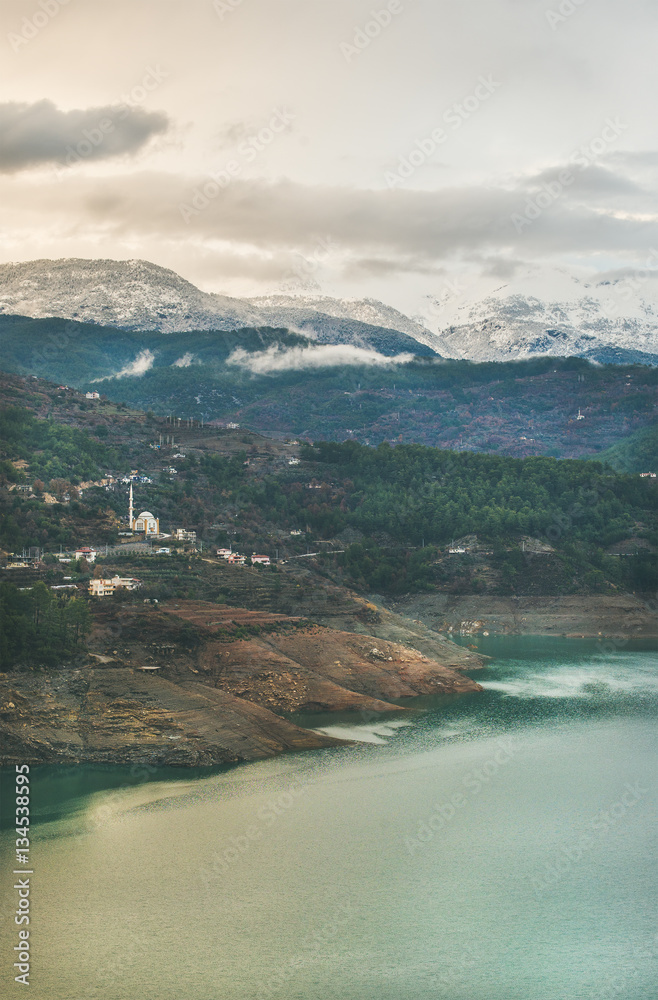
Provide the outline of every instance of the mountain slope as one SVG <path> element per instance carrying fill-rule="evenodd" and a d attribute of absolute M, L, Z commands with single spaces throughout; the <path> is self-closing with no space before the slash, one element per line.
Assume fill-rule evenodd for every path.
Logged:
<path fill-rule="evenodd" d="M 61 259 L 0 265 L 0 313 L 37 317 L 56 316 L 141 332 L 232 331 L 254 326 L 296 330 L 320 344 L 344 344 L 388 354 L 413 353 L 479 361 L 504 361 L 541 356 L 582 356 L 599 363 L 658 364 L 658 282 L 651 267 L 638 271 L 595 275 L 574 269 L 526 267 L 504 282 L 494 277 L 456 281 L 449 291 L 424 297 L 414 319 L 374 299 L 349 300 L 320 295 L 279 295 L 239 298 L 203 292 L 173 271 L 145 261 Z"/>
<path fill-rule="evenodd" d="M 599 455 L 600 460 L 608 462 L 618 472 L 639 473 L 655 471 L 658 466 L 658 424 L 654 423 L 635 432 L 628 437 L 621 440 Z"/>
<path fill-rule="evenodd" d="M 429 297 L 418 318 L 437 329 L 432 343 L 442 356 L 477 360 L 509 360 L 537 355 L 584 356 L 603 363 L 619 361 L 658 364 L 658 287 L 652 271 L 620 273 L 597 277 L 563 268 L 527 269 L 503 284 L 493 280 L 474 289 L 438 299 Z"/>
<path fill-rule="evenodd" d="M 0 354 L 4 370 L 45 377 L 84 390 L 93 390 L 148 411 L 212 421 L 233 422 L 274 435 L 331 440 L 414 442 L 441 447 L 519 456 L 542 455 L 581 457 L 593 456 L 655 420 L 658 367 L 595 366 L 582 359 L 533 358 L 525 361 L 481 364 L 431 358 L 387 357 L 353 347 L 320 345 L 288 330 L 256 329 L 178 333 L 136 332 L 63 320 L 0 316 Z"/>
<path fill-rule="evenodd" d="M 0 312 L 37 318 L 56 317 L 119 327 L 129 331 L 158 331 L 164 333 L 206 330 L 230 331 L 248 327 L 283 327 L 303 330 L 306 336 L 319 342 L 349 344 L 391 354 L 408 352 L 426 355 L 435 353 L 427 344 L 432 338 L 430 332 L 391 308 L 371 300 L 349 303 L 325 297 L 300 299 L 278 295 L 270 299 L 241 299 L 203 292 L 171 270 L 140 260 L 119 261 L 105 260 L 61 259 L 0 265 Z"/>

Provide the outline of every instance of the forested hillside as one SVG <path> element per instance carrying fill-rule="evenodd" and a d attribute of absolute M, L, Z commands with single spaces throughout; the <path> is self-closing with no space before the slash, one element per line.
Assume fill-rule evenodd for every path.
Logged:
<path fill-rule="evenodd" d="M 111 400 L 163 415 L 173 413 L 185 418 L 238 423 L 253 430 L 318 440 L 418 443 L 446 449 L 473 450 L 512 456 L 594 457 L 653 422 L 658 396 L 658 367 L 595 365 L 578 358 L 542 358 L 529 361 L 479 364 L 407 355 L 394 362 L 385 343 L 379 353 L 319 344 L 296 332 L 268 329 L 190 332 L 182 334 L 140 333 L 54 319 L 35 320 L 0 315 L 0 344 L 5 370 L 42 376 L 84 390 L 96 390 Z"/>
<path fill-rule="evenodd" d="M 127 487 L 118 480 L 108 487 L 91 487 L 66 502 L 48 505 L 38 491 L 29 498 L 11 488 L 57 467 L 72 481 L 83 470 L 122 474 L 127 467 L 137 468 L 147 482 L 137 485 L 137 503 L 155 511 L 165 532 L 179 525 L 197 532 L 199 544 L 231 544 L 245 551 L 259 551 L 282 560 L 304 558 L 309 549 L 320 553 L 310 565 L 336 581 L 362 590 L 396 593 L 431 588 L 463 593 L 470 590 L 512 593 L 525 587 L 541 593 L 569 593 L 610 588 L 648 590 L 658 585 L 655 567 L 657 481 L 617 472 L 599 462 L 538 457 L 522 459 L 409 445 L 366 447 L 353 442 L 304 444 L 276 442 L 245 431 L 178 425 L 172 442 L 172 424 L 152 414 L 140 414 L 100 400 L 89 404 L 79 395 L 42 382 L 4 376 L 4 389 L 14 406 L 23 398 L 25 409 L 6 413 L 0 544 L 7 552 L 36 544 L 52 551 L 60 545 L 114 543 L 127 516 Z M 59 467 L 54 465 L 58 443 L 62 444 Z"/>

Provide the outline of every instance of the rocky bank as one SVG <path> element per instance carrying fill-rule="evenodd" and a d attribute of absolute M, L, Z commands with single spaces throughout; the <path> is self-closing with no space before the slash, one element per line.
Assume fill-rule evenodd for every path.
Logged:
<path fill-rule="evenodd" d="M 147 763 L 155 765 L 199 766 L 257 759 L 285 751 L 329 746 L 342 742 L 292 724 L 286 716 L 290 712 L 355 711 L 370 719 L 377 714 L 404 711 L 404 700 L 418 695 L 467 693 L 479 690 L 479 685 L 458 671 L 482 666 L 484 659 L 420 628 L 418 638 L 433 655 L 386 638 L 335 629 L 290 616 L 183 599 L 165 606 L 107 604 L 98 609 L 88 657 L 58 670 L 23 669 L 0 675 L 0 754 L 3 763 Z M 383 615 L 377 629 L 394 635 L 405 631 L 393 615 Z"/>

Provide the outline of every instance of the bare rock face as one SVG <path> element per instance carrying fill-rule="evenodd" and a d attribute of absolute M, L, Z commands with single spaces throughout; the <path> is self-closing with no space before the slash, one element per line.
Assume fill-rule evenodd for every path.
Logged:
<path fill-rule="evenodd" d="M 655 604 L 633 594 L 564 595 L 539 597 L 528 596 L 459 595 L 434 594 L 430 595 L 413 595 L 396 601 L 395 606 L 399 612 L 422 619 L 428 627 L 456 634 L 514 634 L 553 635 L 571 637 L 602 637 L 611 639 L 658 638 L 658 622 Z"/>
<path fill-rule="evenodd" d="M 25 673 L 0 677 L 0 752 L 4 763 L 91 762 L 105 764 L 147 763 L 152 765 L 195 766 L 253 760 L 289 750 L 315 748 L 340 742 L 298 727 L 260 707 L 228 693 L 194 681 L 181 684 L 131 668 L 112 664 L 61 671 L 56 691 L 41 674 Z"/>
<path fill-rule="evenodd" d="M 396 642 L 309 624 L 305 620 L 194 601 L 182 601 L 160 608 L 135 606 L 102 608 L 90 645 L 96 650 L 81 664 L 50 672 L 25 670 L 0 675 L 0 755 L 3 763 L 95 762 L 104 764 L 145 763 L 156 765 L 197 766 L 257 759 L 286 751 L 330 746 L 343 742 L 297 726 L 275 713 L 355 710 L 371 714 L 405 711 L 397 702 L 417 695 L 475 692 L 480 686 L 451 667 Z"/>

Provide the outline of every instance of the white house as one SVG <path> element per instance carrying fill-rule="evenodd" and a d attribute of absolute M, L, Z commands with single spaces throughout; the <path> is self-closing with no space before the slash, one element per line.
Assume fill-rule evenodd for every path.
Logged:
<path fill-rule="evenodd" d="M 179 541 L 183 541 L 196 542 L 196 531 L 189 530 L 181 528 L 174 529 L 173 538 Z"/>
<path fill-rule="evenodd" d="M 295 466 L 300 464 L 300 459 L 296 457 L 291 457 L 288 462 L 289 466 Z"/>
<path fill-rule="evenodd" d="M 216 553 L 218 557 L 223 559 L 228 560 L 232 554 L 232 550 L 229 548 L 218 548 Z"/>
<path fill-rule="evenodd" d="M 141 581 L 135 578 L 129 577 L 121 577 L 117 575 L 111 578 L 92 579 L 89 583 L 89 591 L 90 595 L 99 597 L 110 596 L 118 589 L 122 588 L 131 591 L 138 589 L 141 585 Z"/>
<path fill-rule="evenodd" d="M 251 559 L 252 565 L 261 565 L 268 566 L 271 564 L 269 556 L 256 554 L 252 554 Z"/>
<path fill-rule="evenodd" d="M 85 397 L 88 399 L 98 399 L 100 398 L 100 394 L 96 391 L 91 391 L 93 392 L 86 392 Z"/>
<path fill-rule="evenodd" d="M 80 559 L 84 558 L 90 564 L 96 561 L 97 551 L 88 546 L 84 546 L 75 550 L 74 555 L 75 559 Z"/>

